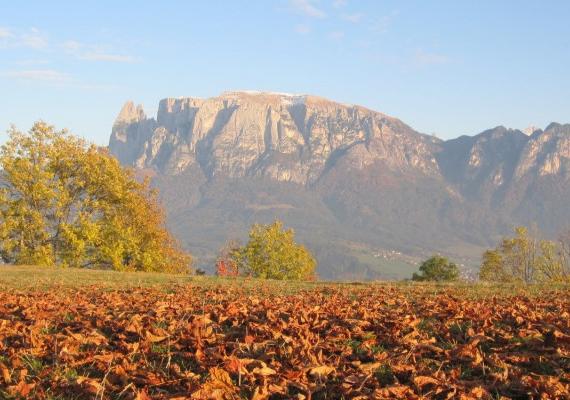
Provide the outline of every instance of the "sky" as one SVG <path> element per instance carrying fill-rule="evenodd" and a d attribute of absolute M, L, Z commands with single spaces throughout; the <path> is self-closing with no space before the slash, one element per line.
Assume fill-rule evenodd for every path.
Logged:
<path fill-rule="evenodd" d="M 256 90 L 318 95 L 345 103 L 358 104 L 399 118 L 418 131 L 446 139 L 466 134 L 472 135 L 498 125 L 521 129 L 531 125 L 542 127 L 553 121 L 570 123 L 570 1 L 481 0 L 477 1 L 298 0 L 130 1 L 19 1 L 4 2 L 0 15 L 0 142 L 7 140 L 6 130 L 13 124 L 22 131 L 40 119 L 102 145 L 107 144 L 113 122 L 125 100 L 143 104 L 148 116 L 155 116 L 159 100 L 166 97 L 211 97 L 231 90 Z"/>

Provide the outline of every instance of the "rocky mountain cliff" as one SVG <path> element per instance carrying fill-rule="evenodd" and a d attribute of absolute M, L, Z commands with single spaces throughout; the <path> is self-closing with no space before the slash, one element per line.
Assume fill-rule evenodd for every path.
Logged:
<path fill-rule="evenodd" d="M 224 176 L 235 178 L 246 177 L 268 177 L 274 180 L 312 185 L 341 158 L 351 159 L 353 168 L 362 169 L 380 159 L 390 168 L 402 170 L 411 169 L 432 173 L 437 172 L 437 164 L 433 155 L 435 139 L 417 133 L 397 119 L 361 107 L 343 105 L 313 96 L 299 96 L 278 94 L 238 92 L 224 94 L 219 97 L 204 100 L 191 98 L 165 99 L 160 102 L 156 121 L 145 117 L 140 106 L 136 107 L 130 102 L 126 103 L 115 122 L 110 142 L 110 149 L 123 163 L 141 168 L 155 168 L 164 174 L 180 174 L 194 165 L 199 166 L 207 177 Z"/>
<path fill-rule="evenodd" d="M 411 273 L 415 258 L 441 250 L 468 265 L 477 264 L 479 252 L 517 224 L 537 224 L 551 235 L 570 224 L 570 125 L 551 124 L 544 131 L 534 128 L 525 132 L 498 127 L 472 137 L 466 136 L 446 141 L 418 133 L 398 119 L 358 106 L 342 104 L 313 96 L 250 92 L 230 92 L 210 99 L 182 98 L 161 100 L 156 118 L 148 118 L 140 106 L 127 102 L 114 123 L 109 145 L 110 151 L 124 164 L 152 173 L 165 201 L 171 225 L 186 246 L 208 264 L 223 241 L 231 237 L 242 237 L 251 222 L 283 218 L 317 251 L 321 275 L 335 278 L 398 277 Z"/>

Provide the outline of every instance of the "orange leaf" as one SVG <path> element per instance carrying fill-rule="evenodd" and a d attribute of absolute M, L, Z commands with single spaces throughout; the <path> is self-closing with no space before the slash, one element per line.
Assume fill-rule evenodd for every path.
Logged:
<path fill-rule="evenodd" d="M 10 384 L 11 382 L 11 376 L 10 372 L 6 366 L 4 364 L 0 363 L 0 368 L 4 382 L 6 383 L 4 384 Z"/>
<path fill-rule="evenodd" d="M 256 368 L 252 371 L 254 375 L 269 376 L 277 374 L 275 370 L 265 366 L 261 368 Z"/>
<path fill-rule="evenodd" d="M 167 339 L 169 337 L 167 336 L 157 336 L 153 334 L 149 331 L 147 331 L 146 334 L 146 340 L 152 343 L 156 343 L 161 342 Z"/>
<path fill-rule="evenodd" d="M 311 376 L 320 378 L 325 377 L 335 372 L 335 368 L 330 366 L 322 365 L 324 366 L 319 366 L 311 368 L 308 372 Z"/>
<path fill-rule="evenodd" d="M 427 385 L 433 384 L 436 385 L 440 382 L 438 380 L 430 376 L 417 376 L 413 378 L 413 381 L 415 385 L 421 388 Z"/>

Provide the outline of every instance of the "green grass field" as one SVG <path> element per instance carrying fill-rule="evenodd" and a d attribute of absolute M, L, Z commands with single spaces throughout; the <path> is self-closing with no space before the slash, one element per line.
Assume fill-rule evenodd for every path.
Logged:
<path fill-rule="evenodd" d="M 138 272 L 119 272 L 107 270 L 90 270 L 5 265 L 0 267 L 0 290 L 39 291 L 58 289 L 75 289 L 92 286 L 98 290 L 125 290 L 139 288 L 152 288 L 165 291 L 198 288 L 209 288 L 219 286 L 232 286 L 247 292 L 268 291 L 277 295 L 285 295 L 307 290 L 318 289 L 325 287 L 333 288 L 344 287 L 352 292 L 373 286 L 388 288 L 392 287 L 420 289 L 426 295 L 436 295 L 444 291 L 465 298 L 523 294 L 528 295 L 539 295 L 545 292 L 558 292 L 567 297 L 570 293 L 570 285 L 534 285 L 528 286 L 497 284 L 476 284 L 465 282 L 443 283 L 425 283 L 405 281 L 373 281 L 355 282 L 323 281 L 307 282 L 264 280 L 249 278 L 223 278 L 212 276 L 201 276 Z"/>
<path fill-rule="evenodd" d="M 163 273 L 131 272 L 120 272 L 108 270 L 95 270 L 64 268 L 55 268 L 31 266 L 19 266 L 5 265 L 0 267 L 0 290 L 20 290 L 24 291 L 51 290 L 55 288 L 72 289 L 92 286 L 102 290 L 121 290 L 135 288 L 154 288 L 160 290 L 171 290 L 186 287 L 235 286 L 246 290 L 253 290 L 261 286 L 269 286 L 278 293 L 284 294 L 327 284 L 323 282 L 302 282 L 268 281 L 246 278 L 223 278 L 212 276 L 202 276 L 167 274 Z"/>
<path fill-rule="evenodd" d="M 7 289 L 44 289 L 56 287 L 62 287 L 69 288 L 93 285 L 109 289 L 118 289 L 132 287 L 149 287 L 179 285 L 188 283 L 197 277 L 190 276 L 150 273 L 120 272 L 101 270 L 87 270 L 23 266 L 0 266 L 0 288 Z"/>

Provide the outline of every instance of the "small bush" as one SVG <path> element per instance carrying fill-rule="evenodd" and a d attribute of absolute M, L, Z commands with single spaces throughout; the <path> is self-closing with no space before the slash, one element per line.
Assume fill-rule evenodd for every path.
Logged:
<path fill-rule="evenodd" d="M 459 276 L 459 270 L 456 264 L 450 262 L 447 258 L 435 255 L 422 263 L 419 269 L 420 274 L 414 273 L 412 279 L 415 281 L 450 281 L 457 280 Z"/>
<path fill-rule="evenodd" d="M 249 234 L 249 241 L 245 246 L 234 249 L 231 253 L 231 259 L 239 273 L 260 278 L 284 280 L 310 280 L 315 278 L 316 261 L 308 250 L 302 245 L 295 243 L 294 238 L 294 231 L 290 229 L 284 229 L 281 221 L 277 221 L 268 225 L 254 225 Z"/>

